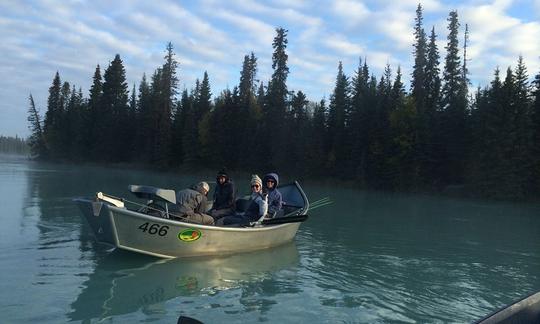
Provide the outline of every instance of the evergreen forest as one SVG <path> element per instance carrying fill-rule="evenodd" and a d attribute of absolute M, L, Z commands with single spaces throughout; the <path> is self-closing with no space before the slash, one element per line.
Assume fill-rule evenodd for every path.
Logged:
<path fill-rule="evenodd" d="M 446 56 L 440 57 L 435 28 L 426 30 L 423 24 L 422 8 L 419 4 L 414 23 L 413 70 L 410 76 L 410 89 L 405 89 L 400 67 L 387 67 L 382 75 L 375 77 L 365 59 L 360 59 L 357 69 L 348 75 L 338 61 L 334 88 L 328 100 L 310 101 L 301 90 L 292 90 L 287 85 L 288 76 L 287 29 L 277 28 L 273 41 L 272 76 L 265 82 L 257 80 L 258 60 L 253 51 L 243 57 L 238 84 L 231 89 L 211 90 L 210 77 L 205 71 L 190 89 L 178 89 L 180 67 L 171 43 L 167 44 L 163 64 L 149 76 L 143 75 L 138 85 L 129 90 L 122 58 L 117 54 L 103 72 L 101 65 L 96 67 L 88 97 L 76 86 L 62 80 L 57 72 L 50 87 L 45 115 L 40 114 L 30 94 L 28 119 L 31 135 L 28 140 L 33 156 L 40 159 L 60 161 L 143 164 L 153 168 L 172 169 L 189 166 L 260 172 L 274 171 L 297 178 L 310 177 L 351 181 L 360 188 L 389 191 L 461 193 L 495 199 L 534 199 L 540 192 L 540 72 L 531 78 L 522 58 L 517 56 L 515 66 L 501 70 L 495 66 L 490 85 L 470 91 L 467 64 L 468 25 L 464 26 L 464 35 L 459 35 L 460 25 L 457 11 L 450 12 L 447 19 Z"/>
<path fill-rule="evenodd" d="M 17 137 L 4 136 L 0 136 L 0 153 L 12 154 L 23 155 L 29 155 L 29 147 L 25 139 Z"/>

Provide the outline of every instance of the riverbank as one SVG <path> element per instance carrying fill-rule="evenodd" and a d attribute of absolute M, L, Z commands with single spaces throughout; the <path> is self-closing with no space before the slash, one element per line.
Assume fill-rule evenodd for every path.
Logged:
<path fill-rule="evenodd" d="M 515 202 L 536 203 L 540 202 L 540 198 L 532 196 L 522 197 L 515 198 L 512 192 L 506 196 L 492 197 L 488 197 L 478 193 L 473 190 L 470 185 L 464 184 L 458 184 L 450 185 L 440 188 L 419 188 L 412 190 L 391 191 L 379 190 L 363 185 L 357 181 L 344 179 L 330 176 L 312 176 L 304 174 L 293 174 L 289 173 L 285 170 L 249 170 L 227 169 L 230 175 L 236 182 L 251 178 L 251 174 L 257 174 L 261 176 L 269 172 L 276 172 L 279 174 L 281 183 L 285 183 L 297 180 L 303 183 L 312 183 L 316 185 L 337 187 L 338 186 L 345 189 L 364 190 L 379 192 L 383 194 L 418 194 L 439 197 L 443 197 L 476 200 L 482 200 L 502 202 Z M 193 165 L 185 164 L 174 167 L 158 167 L 147 163 L 137 162 L 127 162 L 111 163 L 80 161 L 76 162 L 67 160 L 45 161 L 35 160 L 40 162 L 57 164 L 69 166 L 78 166 L 97 167 L 109 169 L 129 170 L 138 171 L 149 171 L 161 173 L 184 174 L 190 174 L 202 181 L 213 182 L 216 174 L 222 167 L 211 168 L 198 165 Z M 23 155 L 3 154 L 1 155 L 15 159 L 32 159 L 31 157 Z"/>

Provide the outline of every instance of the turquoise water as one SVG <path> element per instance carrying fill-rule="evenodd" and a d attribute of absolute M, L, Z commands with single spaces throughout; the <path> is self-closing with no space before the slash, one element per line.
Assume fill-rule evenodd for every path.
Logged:
<path fill-rule="evenodd" d="M 224 257 L 181 259 L 166 261 L 126 252 L 110 251 L 94 242 L 89 226 L 84 222 L 71 199 L 78 196 L 87 196 L 99 191 L 128 197 L 127 184 L 144 184 L 173 188 L 182 188 L 204 177 L 132 170 L 35 163 L 16 157 L 0 156 L 0 220 L 0 253 L 2 323 L 61 323 L 65 322 L 104 323 L 148 322 L 175 323 L 180 315 L 194 317 L 206 323 L 247 323 L 258 322 L 281 323 L 469 323 L 504 305 L 540 289 L 540 205 L 470 201 L 415 195 L 383 194 L 301 182 L 311 201 L 330 196 L 334 204 L 310 212 L 310 219 L 303 224 L 294 242 L 274 249 Z M 240 190 L 248 187 L 247 179 L 238 183 Z"/>

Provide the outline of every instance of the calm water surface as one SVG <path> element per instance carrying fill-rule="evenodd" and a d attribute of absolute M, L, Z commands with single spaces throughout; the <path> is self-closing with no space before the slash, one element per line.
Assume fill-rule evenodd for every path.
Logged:
<path fill-rule="evenodd" d="M 174 324 L 180 315 L 192 316 L 206 323 L 292 322 L 299 323 L 469 323 L 502 306 L 540 289 L 540 206 L 536 205 L 468 201 L 412 195 L 394 195 L 344 189 L 304 182 L 303 187 L 312 201 L 329 196 L 335 202 L 331 206 L 313 210 L 293 243 L 269 250 L 223 257 L 182 259 L 166 261 L 126 252 L 110 251 L 94 242 L 90 230 L 71 199 L 77 196 L 87 196 L 98 191 L 128 197 L 127 184 L 144 184 L 181 189 L 202 177 L 120 169 L 35 163 L 16 157 L 0 156 L 0 225 L 1 323 L 60 323 L 64 322 L 103 323 L 150 322 Z M 247 181 L 237 181 L 240 189 L 247 188 Z"/>

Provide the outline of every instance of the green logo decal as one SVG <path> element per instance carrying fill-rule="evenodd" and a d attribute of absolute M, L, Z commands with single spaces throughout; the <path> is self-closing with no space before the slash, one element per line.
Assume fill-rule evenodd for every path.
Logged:
<path fill-rule="evenodd" d="M 202 234 L 199 230 L 195 229 L 186 229 L 184 230 L 178 234 L 178 238 L 182 241 L 186 242 L 190 242 L 198 240 L 202 235 Z"/>

